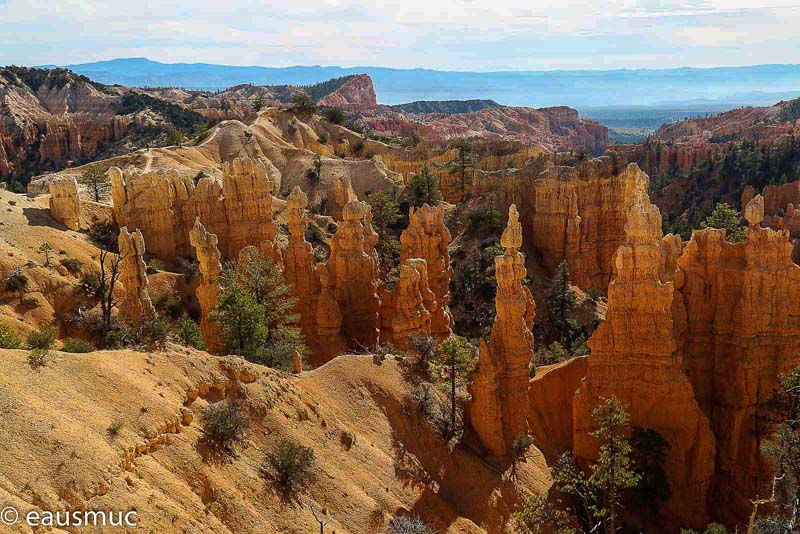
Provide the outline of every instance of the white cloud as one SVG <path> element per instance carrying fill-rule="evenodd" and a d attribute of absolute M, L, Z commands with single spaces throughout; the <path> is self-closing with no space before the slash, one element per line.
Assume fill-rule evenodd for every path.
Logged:
<path fill-rule="evenodd" d="M 363 0 L 275 0 L 268 5 L 250 0 L 232 0 L 226 4 L 210 0 L 181 1 L 59 0 L 37 3 L 25 0 L 0 0 L 0 63 L 74 63 L 119 57 L 143 56 L 166 62 L 210 62 L 280 66 L 303 64 L 372 65 L 471 70 L 595 67 L 659 67 L 689 65 L 737 64 L 744 62 L 800 62 L 796 32 L 800 19 L 799 3 L 785 0 L 748 1 L 744 0 L 544 0 L 523 4 L 517 0 L 387 0 L 376 6 Z"/>

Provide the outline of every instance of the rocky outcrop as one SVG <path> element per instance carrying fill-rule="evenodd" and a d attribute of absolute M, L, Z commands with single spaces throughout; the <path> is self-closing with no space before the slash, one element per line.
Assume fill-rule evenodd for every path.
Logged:
<path fill-rule="evenodd" d="M 513 141 L 537 145 L 550 152 L 555 152 L 582 149 L 598 155 L 603 153 L 608 143 L 608 128 L 593 121 L 579 118 L 577 111 L 566 106 L 536 109 L 524 107 L 496 106 L 472 112 L 447 114 L 439 113 L 404 113 L 386 106 L 379 106 L 363 115 L 356 121 L 362 126 L 369 129 L 379 136 L 407 136 L 415 132 L 438 146 L 446 145 L 454 140 L 464 138 Z"/>
<path fill-rule="evenodd" d="M 330 256 L 324 267 L 320 266 L 318 270 L 322 290 L 317 307 L 317 315 L 319 352 L 325 359 L 334 356 L 344 342 L 347 346 L 354 349 L 374 346 L 377 342 L 379 333 L 378 261 L 375 249 L 378 237 L 371 226 L 372 215 L 369 205 L 354 199 L 345 206 L 342 212 L 343 220 L 332 239 Z"/>
<path fill-rule="evenodd" d="M 588 341 L 591 351 L 587 373 L 575 397 L 573 409 L 574 452 L 579 459 L 590 462 L 597 456 L 599 445 L 590 433 L 595 429 L 591 413 L 605 399 L 616 396 L 630 413 L 631 424 L 656 430 L 671 444 L 664 463 L 673 497 L 665 506 L 667 513 L 678 519 L 681 525 L 697 527 L 708 523 L 708 493 L 714 469 L 715 441 L 709 421 L 697 402 L 691 382 L 683 369 L 683 363 L 673 332 L 674 267 L 670 270 L 680 249 L 680 240 L 673 235 L 662 239 L 660 212 L 646 197 L 647 176 L 642 174 L 637 178 L 643 182 L 634 195 L 625 227 L 626 239 L 614 255 L 614 276 L 608 290 L 608 309 L 605 320 Z"/>
<path fill-rule="evenodd" d="M 350 110 L 368 109 L 377 106 L 377 99 L 370 76 L 366 74 L 350 76 L 343 84 L 332 92 L 317 101 L 317 105 L 326 106 L 338 107 Z"/>
<path fill-rule="evenodd" d="M 338 221 L 343 219 L 342 212 L 345 206 L 358 198 L 352 186 L 349 176 L 339 176 L 334 178 L 331 189 L 332 196 L 326 205 L 328 213 L 333 218 Z"/>
<path fill-rule="evenodd" d="M 144 239 L 140 231 L 136 230 L 131 234 L 125 226 L 120 229 L 118 240 L 120 261 L 119 270 L 119 279 L 124 288 L 124 297 L 119 304 L 118 307 L 123 318 L 128 324 L 137 325 L 154 318 L 156 314 L 148 292 L 148 281 L 146 271 L 146 265 L 144 261 L 145 247 Z"/>
<path fill-rule="evenodd" d="M 50 200 L 50 212 L 52 217 L 71 230 L 79 230 L 80 226 L 81 206 L 78 194 L 77 183 L 74 179 L 62 179 L 49 182 Z"/>
<path fill-rule="evenodd" d="M 713 517 L 729 524 L 745 520 L 751 507 L 751 499 L 768 492 L 771 479 L 769 468 L 760 453 L 759 444 L 768 432 L 763 423 L 768 401 L 777 387 L 778 375 L 785 373 L 800 363 L 800 270 L 792 260 L 792 247 L 788 232 L 759 227 L 761 212 L 759 197 L 754 197 L 745 210 L 749 224 L 744 242 L 733 244 L 726 241 L 724 231 L 711 229 L 695 232 L 677 263 L 683 282 L 680 286 L 680 299 L 675 311 L 675 331 L 684 360 L 683 365 L 692 383 L 699 405 L 710 421 L 717 442 L 716 467 L 713 480 L 710 508 Z"/>
<path fill-rule="evenodd" d="M 223 347 L 216 324 L 208 319 L 217 303 L 220 291 L 218 279 L 222 271 L 221 256 L 218 246 L 218 240 L 217 236 L 207 231 L 198 217 L 190 232 L 189 237 L 199 263 L 199 268 L 201 275 L 201 281 L 196 291 L 196 295 L 202 311 L 202 316 L 200 327 L 204 342 L 210 351 L 216 352 L 221 351 Z"/>
<path fill-rule="evenodd" d="M 427 263 L 424 259 L 413 258 L 405 261 L 400 267 L 400 273 L 396 288 L 388 295 L 391 305 L 388 314 L 388 321 L 382 321 L 381 336 L 382 342 L 389 342 L 401 350 L 410 350 L 412 337 L 419 335 L 431 335 L 431 310 L 437 310 L 436 297 L 429 288 Z"/>
<path fill-rule="evenodd" d="M 298 300 L 294 310 L 299 316 L 299 326 L 308 346 L 315 346 L 317 305 L 321 288 L 313 251 L 311 244 L 304 238 L 308 225 L 308 215 L 306 211 L 308 204 L 308 197 L 299 187 L 295 187 L 287 198 L 286 216 L 288 223 L 290 236 L 288 245 L 283 251 L 284 278 L 291 287 L 293 295 Z"/>
<path fill-rule="evenodd" d="M 521 282 L 527 275 L 523 255 L 518 251 L 522 246 L 522 228 L 516 208 L 513 203 L 509 209 L 508 224 L 501 237 L 501 244 L 505 249 L 505 254 L 494 259 L 497 284 L 496 313 L 489 344 L 481 342 L 478 363 L 469 389 L 472 399 L 469 410 L 471 423 L 482 443 L 491 453 L 499 456 L 508 454 L 515 438 L 528 433 L 527 413 L 529 374 L 529 365 L 533 357 L 534 341 L 532 332 L 535 306 L 530 290 Z"/>
<path fill-rule="evenodd" d="M 450 282 L 452 270 L 448 248 L 452 238 L 444 222 L 444 205 L 433 207 L 426 204 L 416 210 L 412 207 L 409 212 L 409 226 L 401 233 L 401 264 L 412 258 L 421 258 L 427 263 L 428 285 L 435 297 L 436 306 L 427 310 L 432 313 L 430 333 L 440 338 L 447 337 L 451 332 L 454 322 L 448 306 L 450 299 Z"/>
<path fill-rule="evenodd" d="M 173 171 L 141 173 L 133 169 L 122 171 L 116 167 L 109 168 L 115 219 L 119 225 L 139 229 L 144 236 L 151 254 L 167 261 L 174 261 L 179 257 L 194 257 L 194 251 L 188 239 L 196 217 L 200 219 L 210 232 L 218 236 L 223 258 L 235 258 L 241 249 L 249 245 L 259 246 L 267 255 L 278 261 L 275 239 L 279 230 L 272 220 L 272 183 L 267 170 L 275 168 L 249 158 L 236 159 L 223 165 L 222 180 L 208 176 L 200 178 L 196 185 L 192 178 L 180 175 Z"/>

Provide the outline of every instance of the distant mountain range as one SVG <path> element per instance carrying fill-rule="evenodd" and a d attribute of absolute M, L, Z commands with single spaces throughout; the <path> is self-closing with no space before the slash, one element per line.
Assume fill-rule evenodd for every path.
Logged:
<path fill-rule="evenodd" d="M 658 70 L 454 72 L 419 69 L 406 70 L 377 67 L 339 67 L 301 66 L 282 68 L 229 66 L 198 63 L 165 64 L 142 58 L 129 58 L 65 66 L 102 83 L 141 87 L 174 87 L 215 90 L 245 83 L 260 85 L 305 85 L 352 74 L 366 73 L 371 76 L 379 102 L 391 105 L 423 100 L 493 100 L 503 105 L 519 105 L 537 107 L 564 105 L 579 109 L 615 106 L 641 106 L 671 108 L 687 106 L 703 108 L 771 104 L 779 100 L 800 96 L 800 65 L 764 65 L 741 67 L 689 68 Z"/>

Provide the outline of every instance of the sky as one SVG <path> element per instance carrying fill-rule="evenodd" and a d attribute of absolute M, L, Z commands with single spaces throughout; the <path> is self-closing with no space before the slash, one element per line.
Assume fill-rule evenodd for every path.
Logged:
<path fill-rule="evenodd" d="M 800 63 L 800 0 L 687 0 L 613 0 L 604 2 L 593 0 L 381 0 L 374 2 L 339 0 L 274 0 L 268 3 L 240 0 L 161 0 L 157 2 L 122 0 L 0 0 L 0 65 L 73 64 L 127 57 L 143 57 L 167 63 L 188 62 L 279 67 L 302 65 L 372 66 L 467 71 L 702 67 L 750 65 L 770 63 Z"/>

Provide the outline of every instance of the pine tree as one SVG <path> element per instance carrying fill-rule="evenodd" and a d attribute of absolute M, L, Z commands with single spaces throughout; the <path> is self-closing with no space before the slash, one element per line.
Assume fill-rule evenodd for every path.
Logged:
<path fill-rule="evenodd" d="M 744 226 L 742 223 L 742 218 L 738 211 L 728 204 L 720 202 L 715 207 L 711 214 L 705 220 L 701 225 L 704 229 L 708 227 L 726 230 L 726 239 L 731 242 L 736 243 L 745 240 Z"/>
<path fill-rule="evenodd" d="M 437 349 L 438 360 L 436 366 L 439 376 L 444 379 L 449 389 L 449 436 L 455 435 L 457 429 L 457 393 L 459 388 L 465 386 L 468 377 L 474 368 L 476 360 L 476 354 L 475 347 L 465 338 L 456 335 L 452 335 L 441 343 Z"/>
<path fill-rule="evenodd" d="M 173 325 L 172 331 L 176 341 L 183 346 L 190 346 L 202 350 L 206 349 L 199 327 L 196 322 L 189 317 L 185 312 Z"/>
<path fill-rule="evenodd" d="M 561 261 L 552 279 L 546 295 L 550 324 L 554 331 L 555 339 L 563 346 L 569 346 L 570 337 L 574 326 L 573 315 L 576 297 L 570 286 L 569 271 L 566 260 Z"/>
<path fill-rule="evenodd" d="M 620 401 L 614 396 L 609 399 L 603 399 L 600 405 L 593 411 L 592 415 L 599 428 L 590 434 L 602 442 L 598 459 L 592 468 L 592 473 L 588 481 L 601 491 L 603 507 L 606 512 L 602 516 L 607 534 L 615 534 L 618 529 L 617 525 L 618 517 L 617 511 L 622 495 L 622 490 L 636 487 L 642 476 L 636 472 L 632 459 L 632 448 L 627 437 L 630 431 L 629 416 Z"/>
<path fill-rule="evenodd" d="M 224 282 L 223 289 L 218 298 L 217 305 L 210 315 L 210 321 L 217 323 L 221 339 L 227 353 L 240 355 L 248 359 L 258 359 L 268 331 L 264 321 L 264 312 L 263 308 L 236 279 L 229 274 Z"/>
<path fill-rule="evenodd" d="M 438 204 L 441 199 L 441 194 L 438 188 L 438 180 L 436 176 L 431 173 L 428 166 L 424 166 L 420 173 L 412 175 L 408 182 L 408 189 L 411 195 L 410 202 L 415 207 L 420 207 L 425 204 L 432 206 Z"/>

